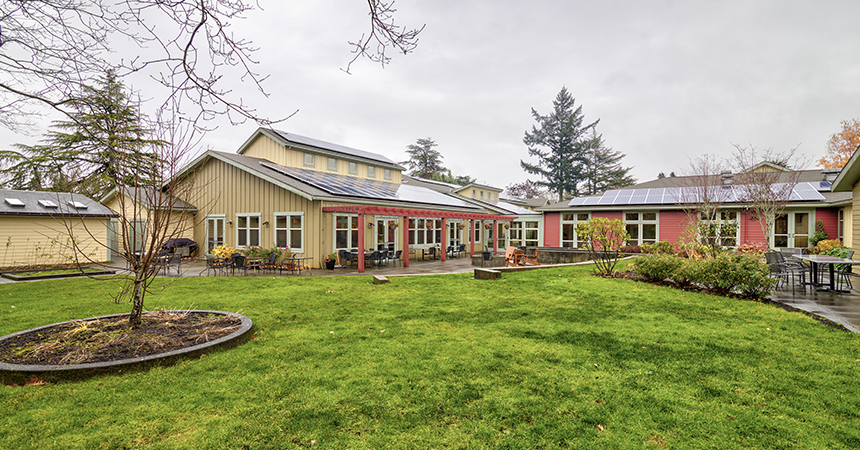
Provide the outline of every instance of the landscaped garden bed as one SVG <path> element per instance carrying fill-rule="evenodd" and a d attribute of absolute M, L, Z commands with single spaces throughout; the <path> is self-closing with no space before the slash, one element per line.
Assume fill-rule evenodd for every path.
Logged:
<path fill-rule="evenodd" d="M 66 278 L 114 274 L 115 271 L 106 269 L 85 267 L 79 268 L 52 268 L 15 270 L 3 271 L 0 276 L 17 281 L 24 281 L 45 279 Z"/>

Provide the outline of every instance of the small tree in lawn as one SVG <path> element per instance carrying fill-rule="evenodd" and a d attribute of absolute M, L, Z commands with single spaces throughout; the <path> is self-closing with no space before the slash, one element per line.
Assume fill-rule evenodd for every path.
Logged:
<path fill-rule="evenodd" d="M 757 216 L 764 236 L 767 240 L 773 233 L 776 217 L 783 212 L 799 179 L 800 172 L 791 168 L 805 165 L 795 159 L 796 147 L 781 153 L 775 152 L 771 149 L 759 150 L 752 146 L 744 147 L 734 144 L 735 150 L 732 156 L 736 173 L 734 177 L 737 183 L 743 187 L 741 198 Z"/>
<path fill-rule="evenodd" d="M 735 221 L 725 221 L 721 210 L 726 202 L 730 200 L 734 193 L 734 177 L 728 174 L 726 163 L 714 155 L 705 154 L 691 161 L 686 176 L 677 178 L 674 183 L 680 187 L 678 201 L 685 212 L 692 227 L 696 240 L 709 248 L 712 257 L 716 256 L 725 239 L 733 238 L 736 234 L 737 226 Z"/>
<path fill-rule="evenodd" d="M 584 222 L 580 222 L 577 226 L 577 236 L 579 240 L 585 242 L 585 246 L 594 262 L 596 272 L 603 276 L 612 276 L 621 255 L 620 249 L 629 238 L 623 222 L 618 219 L 610 219 L 602 217 L 596 217 Z"/>

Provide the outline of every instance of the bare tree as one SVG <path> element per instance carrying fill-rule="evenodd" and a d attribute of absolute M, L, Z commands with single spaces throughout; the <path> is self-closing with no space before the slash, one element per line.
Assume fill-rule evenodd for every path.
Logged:
<path fill-rule="evenodd" d="M 529 180 L 523 181 L 525 182 L 511 184 L 505 187 L 505 192 L 509 195 L 522 199 L 543 198 L 548 198 L 552 195 L 550 191 Z"/>
<path fill-rule="evenodd" d="M 133 74 L 144 74 L 164 87 L 163 95 L 147 93 L 164 107 L 172 107 L 178 99 L 184 119 L 201 127 L 206 120 L 218 115 L 227 115 L 233 124 L 251 120 L 263 126 L 285 119 L 268 119 L 261 117 L 241 99 L 236 86 L 249 85 L 266 97 L 262 84 L 266 77 L 255 72 L 253 55 L 257 48 L 249 41 L 236 36 L 231 31 L 231 24 L 253 9 L 252 3 L 245 0 L 128 0 L 116 2 L 108 0 L 6 0 L 0 3 L 0 125 L 19 131 L 27 131 L 35 118 L 47 110 L 69 115 L 71 102 L 83 93 L 90 82 L 108 70 L 113 70 L 120 78 Z M 407 54 L 415 49 L 419 30 L 406 30 L 394 24 L 393 1 L 368 0 L 372 30 L 357 43 L 351 43 L 356 54 L 350 64 L 362 56 L 385 65 L 389 60 L 385 52 L 390 47 Z M 121 51 L 120 46 L 133 46 L 131 51 Z"/>
<path fill-rule="evenodd" d="M 741 198 L 757 216 L 766 240 L 772 235 L 776 218 L 781 213 L 791 198 L 791 194 L 798 182 L 800 173 L 797 169 L 807 164 L 795 157 L 797 147 L 784 152 L 776 152 L 772 149 L 760 150 L 751 145 L 747 147 L 743 147 L 737 144 L 732 144 L 735 148 L 732 157 L 733 165 L 736 172 L 735 178 L 743 187 Z"/>
<path fill-rule="evenodd" d="M 351 59 L 344 70 L 346 73 L 350 73 L 350 69 L 353 63 L 361 57 L 365 57 L 374 62 L 378 63 L 383 67 L 390 62 L 390 57 L 386 55 L 386 50 L 392 48 L 401 53 L 406 54 L 411 53 L 417 46 L 419 33 L 424 30 L 425 24 L 418 28 L 409 29 L 395 24 L 394 17 L 395 12 L 394 1 L 386 2 L 382 0 L 367 0 L 369 8 L 370 26 L 370 32 L 363 34 L 358 41 L 348 43 L 354 48 L 352 52 L 355 56 Z"/>
<path fill-rule="evenodd" d="M 733 238 L 737 231 L 736 221 L 726 221 L 726 213 L 721 211 L 726 203 L 735 197 L 735 189 L 733 177 L 726 162 L 714 155 L 705 154 L 691 161 L 689 167 L 685 172 L 684 176 L 674 178 L 672 183 L 679 187 L 678 199 L 688 218 L 689 231 L 696 236 L 689 236 L 708 246 L 712 256 L 716 256 L 718 249 L 727 242 L 734 244 Z"/>

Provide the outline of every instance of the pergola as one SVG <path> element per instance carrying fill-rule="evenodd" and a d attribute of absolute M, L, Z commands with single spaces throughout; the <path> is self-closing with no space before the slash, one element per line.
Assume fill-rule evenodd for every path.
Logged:
<path fill-rule="evenodd" d="M 493 230 L 497 230 L 498 221 L 513 221 L 517 216 L 511 216 L 475 213 L 389 207 L 366 205 L 350 205 L 348 206 L 333 206 L 323 207 L 323 212 L 358 214 L 360 224 L 364 225 L 365 215 L 376 215 L 399 216 L 404 219 L 403 234 L 404 251 L 403 256 L 403 263 L 404 267 L 409 267 L 409 229 L 408 225 L 410 217 L 420 217 L 441 218 L 443 235 L 442 242 L 441 260 L 446 262 L 446 253 L 444 243 L 448 242 L 448 234 L 447 219 L 463 219 L 469 221 L 470 235 L 470 257 L 475 255 L 474 235 L 475 229 L 475 220 L 493 220 Z M 365 271 L 365 260 L 363 251 L 358 251 L 358 271 L 361 273 Z M 364 232 L 358 232 L 358 248 L 363 250 L 365 246 Z M 497 253 L 497 233 L 493 232 L 493 254 Z"/>

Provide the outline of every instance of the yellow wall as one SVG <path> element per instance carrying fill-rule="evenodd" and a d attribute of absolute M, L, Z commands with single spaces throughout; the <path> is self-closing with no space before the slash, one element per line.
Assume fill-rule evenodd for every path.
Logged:
<path fill-rule="evenodd" d="M 198 183 L 193 190 L 195 198 L 185 200 L 198 208 L 194 230 L 193 239 L 200 245 L 201 249 L 205 249 L 205 219 L 207 215 L 225 215 L 225 220 L 233 223 L 226 226 L 225 237 L 225 245 L 236 247 L 237 241 L 236 214 L 259 213 L 261 222 L 269 222 L 268 226 L 260 225 L 260 245 L 264 248 L 271 248 L 275 246 L 274 225 L 274 214 L 288 212 L 304 212 L 304 252 L 301 256 L 314 257 L 310 267 L 319 267 L 321 261 L 327 253 L 325 251 L 329 238 L 325 231 L 334 225 L 322 222 L 321 202 L 313 202 L 244 171 L 216 159 L 211 159 L 191 175 Z"/>
<path fill-rule="evenodd" d="M 123 199 L 119 194 L 104 205 L 120 215 L 120 219 L 125 218 L 125 220 L 137 219 L 141 219 L 147 222 L 147 227 L 149 227 L 150 215 L 151 213 L 145 208 L 126 195 Z M 189 238 L 194 240 L 194 229 L 195 215 L 190 212 L 172 211 L 168 220 L 169 226 L 171 231 L 167 234 L 180 238 Z M 172 230 L 176 230 L 175 234 Z"/>
<path fill-rule="evenodd" d="M 860 248 L 860 246 L 853 246 L 853 237 L 856 235 L 853 231 L 853 225 L 855 221 L 853 217 L 853 206 L 846 206 L 844 209 L 844 231 L 843 229 L 844 237 L 844 245 L 854 248 Z"/>
<path fill-rule="evenodd" d="M 64 220 L 50 217 L 9 217 L 3 216 L 0 220 L 4 240 L 0 252 L 0 267 L 70 263 L 74 262 L 73 237 L 81 249 L 78 255 L 80 263 L 107 261 L 106 241 L 107 237 L 107 219 L 83 219 L 75 218 Z M 66 226 L 71 227 L 71 236 Z"/>
<path fill-rule="evenodd" d="M 478 187 L 468 187 L 455 192 L 466 197 L 473 198 L 494 204 L 498 202 L 498 196 L 501 191 L 480 188 Z"/>
<path fill-rule="evenodd" d="M 328 171 L 327 160 L 329 156 L 317 153 L 315 157 L 315 166 L 311 168 L 304 165 L 304 150 L 285 147 L 262 133 L 244 150 L 243 155 L 267 160 L 284 166 L 315 170 L 319 171 L 375 180 L 400 184 L 402 179 L 400 170 L 391 169 L 391 179 L 384 179 L 384 168 L 376 165 L 376 178 L 367 177 L 367 164 L 363 162 L 357 162 L 357 174 L 349 173 L 349 160 L 344 158 L 336 158 L 338 162 L 336 172 Z"/>

